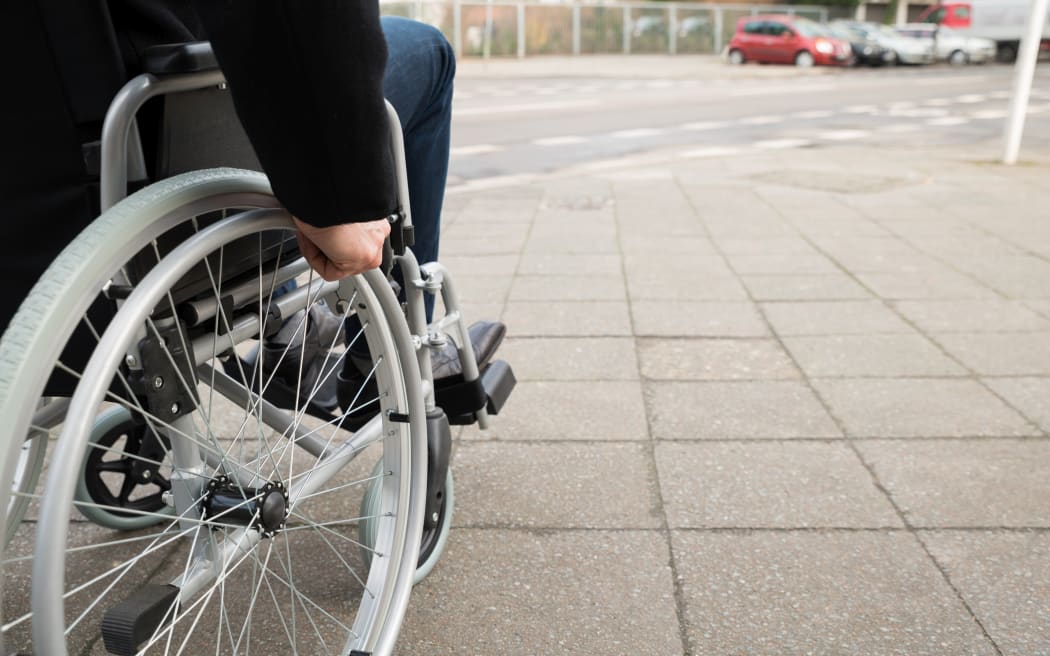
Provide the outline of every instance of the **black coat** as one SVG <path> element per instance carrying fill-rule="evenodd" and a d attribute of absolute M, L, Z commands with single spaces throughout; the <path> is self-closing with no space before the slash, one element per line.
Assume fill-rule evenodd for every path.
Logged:
<path fill-rule="evenodd" d="M 379 24 L 378 0 L 3 0 L 0 4 L 0 22 L 6 37 L 0 40 L 0 64 L 3 68 L 4 102 L 0 103 L 0 220 L 6 233 L 0 243 L 0 278 L 7 286 L 0 293 L 0 330 L 4 329 L 20 300 L 54 257 L 95 215 L 97 189 L 87 172 L 81 145 L 97 138 L 104 111 L 120 86 L 137 73 L 137 53 L 149 45 L 209 38 L 229 83 L 239 117 L 280 201 L 300 219 L 319 226 L 381 218 L 399 209 L 381 82 L 388 52 Z"/>

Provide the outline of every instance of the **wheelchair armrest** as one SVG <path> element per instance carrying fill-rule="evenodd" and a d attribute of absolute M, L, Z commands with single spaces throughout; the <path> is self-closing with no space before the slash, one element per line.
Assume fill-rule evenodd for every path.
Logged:
<path fill-rule="evenodd" d="M 196 41 L 183 43 L 163 44 L 149 47 L 142 52 L 142 64 L 144 72 L 160 76 L 166 75 L 194 73 L 219 70 L 219 66 L 212 49 L 209 41 Z"/>

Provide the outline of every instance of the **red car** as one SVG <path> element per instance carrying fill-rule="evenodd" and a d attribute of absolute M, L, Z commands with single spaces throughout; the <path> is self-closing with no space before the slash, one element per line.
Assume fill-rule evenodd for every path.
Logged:
<path fill-rule="evenodd" d="M 792 63 L 801 67 L 820 65 L 850 65 L 852 58 L 852 51 L 849 43 L 835 37 L 820 24 L 810 20 L 788 15 L 755 15 L 738 20 L 736 32 L 729 44 L 728 61 L 733 64 L 741 64 L 748 60 L 766 63 Z"/>

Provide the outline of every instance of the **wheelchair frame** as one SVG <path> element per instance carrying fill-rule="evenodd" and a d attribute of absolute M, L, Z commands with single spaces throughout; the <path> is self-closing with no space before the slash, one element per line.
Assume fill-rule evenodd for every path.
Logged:
<path fill-rule="evenodd" d="M 354 278 L 357 291 L 374 295 L 374 306 L 384 313 L 392 341 L 388 348 L 401 355 L 406 397 L 396 401 L 397 409 L 385 412 L 405 416 L 415 454 L 408 482 L 408 532 L 398 572 L 398 585 L 413 575 L 427 506 L 428 477 L 426 453 L 436 442 L 427 435 L 433 430 L 427 419 L 438 412 L 429 349 L 445 347 L 445 331 L 455 331 L 464 382 L 479 382 L 478 368 L 451 274 L 438 261 L 420 265 L 408 248 L 394 256 L 405 280 L 405 306 L 398 304 L 384 275 L 376 269 Z M 33 615 L 62 617 L 62 575 L 66 534 L 61 515 L 67 515 L 75 481 L 61 474 L 75 469 L 88 444 L 91 425 L 106 389 L 85 389 L 80 385 L 71 401 L 59 401 L 42 409 L 20 407 L 15 426 L 50 427 L 66 421 L 53 458 L 42 507 L 33 572 Z M 222 74 L 216 70 L 160 76 L 145 73 L 128 82 L 111 103 L 102 131 L 101 206 L 104 213 L 124 198 L 129 178 L 145 178 L 145 167 L 135 117 L 142 104 L 156 96 L 224 85 Z M 337 449 L 328 451 L 322 442 L 289 423 L 281 411 L 261 399 L 263 422 L 315 457 L 325 458 L 324 471 L 333 473 L 352 460 L 364 441 L 380 439 L 378 416 Z M 118 302 L 119 310 L 98 348 L 124 342 L 135 345 L 147 330 L 136 318 L 147 315 L 160 295 L 135 292 Z M 179 279 L 179 262 L 205 257 L 215 245 L 210 239 L 217 226 L 204 229 L 174 250 L 139 284 L 145 289 L 158 290 Z M 219 554 L 204 554 L 203 563 L 178 579 L 179 597 L 187 590 L 191 594 L 233 559 L 260 542 L 262 534 L 246 528 Z M 404 228 L 412 228 L 402 131 L 395 109 L 387 103 Z M 288 226 L 287 214 L 277 209 L 255 209 L 221 222 L 224 230 L 248 234 L 265 227 L 282 228 Z M 322 296 L 334 301 L 335 307 L 349 296 L 348 282 L 313 282 L 304 293 L 290 294 L 289 313 L 307 307 Z M 386 628 L 368 653 L 383 654 L 391 652 L 410 597 L 406 594 L 387 601 L 389 608 L 379 610 L 388 618 Z M 203 472 L 206 464 L 199 450 L 177 433 L 193 434 L 192 421 L 189 426 L 175 424 L 171 447 L 180 471 Z M 64 636 L 34 631 L 34 649 L 50 654 L 63 654 L 66 648 Z M 442 294 L 446 312 L 443 318 L 427 326 L 423 294 Z M 8 511 L 12 477 L 18 462 L 9 462 L 0 470 L 0 510 Z M 292 506 L 326 481 L 323 477 L 309 476 L 287 496 Z M 252 395 L 219 374 L 215 389 L 233 398 Z M 83 374 L 87 381 L 116 364 L 111 356 L 109 363 L 92 360 Z M 142 361 L 134 346 L 122 354 L 128 364 Z M 484 406 L 473 415 L 481 429 L 489 424 Z M 196 503 L 186 494 L 177 504 Z M 240 481 L 244 487 L 252 487 L 257 480 Z M 114 279 L 110 283 L 128 285 L 128 280 Z M 258 193 L 267 193 L 263 182 Z M 227 336 L 235 342 L 232 328 Z"/>

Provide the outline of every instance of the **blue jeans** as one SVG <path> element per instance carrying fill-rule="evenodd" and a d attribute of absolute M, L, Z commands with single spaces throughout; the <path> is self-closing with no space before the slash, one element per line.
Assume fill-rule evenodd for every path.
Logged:
<path fill-rule="evenodd" d="M 440 231 L 440 218 L 448 170 L 453 84 L 456 66 L 453 49 L 439 30 L 428 25 L 398 17 L 382 17 L 381 22 L 388 46 L 389 56 L 384 81 L 384 93 L 398 113 L 403 131 L 412 217 L 415 228 L 415 244 L 411 249 L 421 263 L 437 260 Z M 432 317 L 434 297 L 425 293 L 427 321 Z"/>

